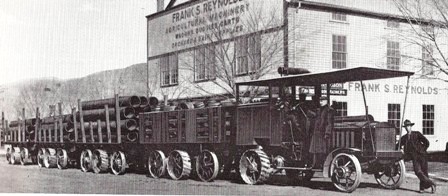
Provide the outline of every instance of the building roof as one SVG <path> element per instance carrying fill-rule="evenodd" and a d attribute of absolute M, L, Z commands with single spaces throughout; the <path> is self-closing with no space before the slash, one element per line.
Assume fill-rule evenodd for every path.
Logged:
<path fill-rule="evenodd" d="M 238 82 L 237 85 L 260 86 L 270 86 L 268 85 L 279 86 L 283 85 L 288 86 L 293 86 L 297 85 L 302 86 L 311 86 L 323 84 L 343 83 L 353 81 L 360 81 L 382 79 L 410 76 L 414 74 L 413 72 L 384 69 L 364 67 L 358 67 L 354 68 L 341 69 L 335 71 L 331 71 L 316 73 L 310 73 L 298 75 L 288 76 L 277 78 L 256 80 L 244 82 Z"/>

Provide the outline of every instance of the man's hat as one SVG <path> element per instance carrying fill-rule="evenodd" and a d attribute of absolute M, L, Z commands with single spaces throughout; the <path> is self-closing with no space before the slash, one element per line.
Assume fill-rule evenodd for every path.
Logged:
<path fill-rule="evenodd" d="M 403 124 L 403 127 L 410 126 L 412 126 L 416 123 L 412 123 L 410 120 L 406 119 Z"/>
<path fill-rule="evenodd" d="M 324 96 L 322 96 L 321 95 L 320 100 L 328 100 L 328 97 Z"/>

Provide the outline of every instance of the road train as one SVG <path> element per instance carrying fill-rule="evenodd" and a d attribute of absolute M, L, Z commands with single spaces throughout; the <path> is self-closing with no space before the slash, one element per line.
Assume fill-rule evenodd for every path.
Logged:
<path fill-rule="evenodd" d="M 7 147 L 7 158 L 10 164 L 36 164 L 40 167 L 64 169 L 68 167 L 78 167 L 84 172 L 123 174 L 130 168 L 144 168 L 152 178 L 170 177 L 175 180 L 185 179 L 194 175 L 204 182 L 212 181 L 220 175 L 229 175 L 232 171 L 236 173 L 245 184 L 261 184 L 267 181 L 271 175 L 284 171 L 293 182 L 308 182 L 315 172 L 323 172 L 323 177 L 329 177 L 337 189 L 344 192 L 352 192 L 359 186 L 362 173 L 373 174 L 378 183 L 384 188 L 395 189 L 403 182 L 405 170 L 401 150 L 397 148 L 397 141 L 398 128 L 386 122 L 377 122 L 367 111 L 367 107 L 363 106 L 358 107 L 366 110 L 366 116 L 335 117 L 327 153 L 321 165 L 313 161 L 314 154 L 309 152 L 309 148 L 313 130 L 304 124 L 313 124 L 313 118 L 303 114 L 303 108 L 298 99 L 297 86 L 310 86 L 314 88 L 314 97 L 332 96 L 329 90 L 332 84 L 348 82 L 411 76 L 412 72 L 360 67 L 319 73 L 304 73 L 268 79 L 236 83 L 237 92 L 235 99 L 221 101 L 195 102 L 180 102 L 176 106 L 163 103 L 152 97 L 127 96 L 91 101 L 79 101 L 78 107 L 69 114 L 63 114 L 59 103 L 59 114 L 49 117 L 40 117 L 38 112 L 37 117 L 8 122 L 3 119 L 3 129 Z M 265 89 L 266 94 L 259 102 L 242 104 L 239 100 L 245 86 Z M 301 129 L 294 127 L 289 115 L 295 115 Z M 312 105 L 316 104 L 314 100 L 307 100 Z"/>

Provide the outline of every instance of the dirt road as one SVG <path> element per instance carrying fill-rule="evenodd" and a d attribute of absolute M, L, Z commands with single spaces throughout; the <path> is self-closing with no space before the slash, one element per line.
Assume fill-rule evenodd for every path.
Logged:
<path fill-rule="evenodd" d="M 207 183 L 191 179 L 187 180 L 177 181 L 171 180 L 166 178 L 162 179 L 152 179 L 143 174 L 130 173 L 120 176 L 115 176 L 108 173 L 102 174 L 84 173 L 77 169 L 70 169 L 64 170 L 39 168 L 35 165 L 22 166 L 20 165 L 8 165 L 4 157 L 0 157 L 0 193 L 7 193 L 82 193 L 95 194 L 93 193 L 110 194 L 197 194 L 214 195 L 218 194 L 233 195 L 241 194 L 246 195 L 305 195 L 309 196 L 314 195 L 346 195 L 335 190 L 329 180 L 322 179 L 318 173 L 317 177 L 312 179 L 312 183 L 307 186 L 299 186 L 287 185 L 285 176 L 275 176 L 268 184 L 252 186 L 226 180 L 217 180 L 213 182 Z M 401 189 L 395 190 L 386 190 L 379 187 L 371 175 L 364 175 L 360 186 L 354 193 L 354 195 L 405 195 L 420 195 L 415 192 L 418 188 L 418 180 L 414 178 L 407 178 Z M 448 192 L 447 183 L 438 182 L 438 196 Z"/>

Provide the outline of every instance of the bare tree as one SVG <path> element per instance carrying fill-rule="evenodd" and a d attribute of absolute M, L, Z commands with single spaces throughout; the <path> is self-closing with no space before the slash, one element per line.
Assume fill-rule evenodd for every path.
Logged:
<path fill-rule="evenodd" d="M 71 79 L 73 80 L 68 80 L 63 83 L 61 92 L 60 97 L 60 101 L 62 102 L 63 106 L 63 113 L 71 113 L 71 109 L 79 106 L 77 100 L 85 97 L 86 92 L 85 91 L 84 85 L 82 83 L 80 79 Z"/>
<path fill-rule="evenodd" d="M 404 41 L 404 42 L 421 48 L 421 53 L 409 54 L 401 55 L 405 58 L 421 62 L 418 67 L 421 70 L 416 73 L 422 77 L 441 80 L 447 82 L 448 70 L 447 42 L 448 34 L 448 1 L 432 0 L 392 0 L 406 21 L 408 26 L 404 28 L 400 28 L 397 32 L 398 37 Z"/>
<path fill-rule="evenodd" d="M 15 104 L 15 109 L 17 114 L 21 114 L 22 108 L 25 108 L 26 116 L 36 116 L 36 108 L 39 107 L 40 109 L 40 113 L 44 116 L 49 115 L 50 111 L 49 106 L 54 104 L 60 100 L 61 90 L 61 82 L 57 80 L 42 79 L 40 80 L 32 81 L 28 84 L 23 85 L 19 90 L 19 96 L 16 100 Z"/>
<path fill-rule="evenodd" d="M 182 79 L 191 85 L 193 89 L 183 86 L 182 90 L 187 91 L 191 90 L 203 95 L 216 95 L 216 88 L 223 92 L 223 96 L 230 97 L 235 97 L 237 92 L 235 83 L 240 80 L 251 80 L 258 79 L 270 73 L 278 67 L 283 65 L 284 55 L 283 51 L 284 47 L 284 41 L 283 20 L 282 10 L 272 10 L 271 13 L 265 13 L 260 10 L 265 5 L 261 2 L 257 5 L 249 5 L 253 8 L 237 14 L 234 18 L 230 25 L 217 25 L 207 31 L 199 34 L 202 41 L 198 42 L 201 46 L 187 52 L 186 58 L 179 58 L 179 70 L 185 69 L 194 75 L 182 75 Z M 220 21 L 217 18 L 209 16 L 196 16 L 196 20 L 205 20 L 206 26 L 213 25 Z M 259 93 L 258 89 L 250 88 L 246 89 L 241 89 L 244 93 L 253 97 Z M 214 85 L 210 89 L 210 83 Z"/>

